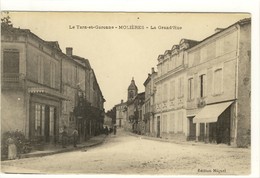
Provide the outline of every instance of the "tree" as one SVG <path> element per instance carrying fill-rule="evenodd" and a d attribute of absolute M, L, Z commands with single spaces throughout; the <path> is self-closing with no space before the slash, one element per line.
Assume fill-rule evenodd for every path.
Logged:
<path fill-rule="evenodd" d="M 1 24 L 7 25 L 8 26 L 12 26 L 12 23 L 10 19 L 11 19 L 9 15 L 9 12 L 3 12 L 2 15 L 3 13 L 3 17 L 1 19 Z"/>

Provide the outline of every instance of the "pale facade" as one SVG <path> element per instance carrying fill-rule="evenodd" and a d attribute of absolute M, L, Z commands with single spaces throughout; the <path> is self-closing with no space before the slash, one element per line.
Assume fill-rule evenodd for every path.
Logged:
<path fill-rule="evenodd" d="M 15 28 L 10 25 L 1 23 L 1 74 L 2 78 L 1 87 L 2 92 L 1 95 L 2 104 L 1 113 L 1 133 L 18 130 L 23 132 L 26 138 L 36 142 L 45 143 L 55 143 L 59 142 L 60 133 L 65 126 L 69 132 L 76 127 L 78 129 L 81 140 L 85 140 L 91 135 L 97 135 L 103 130 L 104 114 L 103 103 L 105 102 L 93 70 L 90 67 L 88 60 L 79 57 L 72 54 L 72 48 L 64 54 L 59 47 L 58 42 L 51 42 L 45 41 L 26 29 Z"/>
<path fill-rule="evenodd" d="M 197 43 L 195 41 L 183 39 L 181 40 L 179 45 L 174 45 L 171 50 L 167 50 L 164 55 L 160 55 L 158 58 L 158 75 L 155 79 L 156 90 L 155 97 L 155 123 L 154 128 L 157 137 L 167 138 L 174 139 L 185 140 L 188 135 L 187 121 L 186 114 L 186 107 L 187 93 L 185 92 L 187 89 L 186 77 L 187 59 L 187 55 L 186 50 Z"/>
<path fill-rule="evenodd" d="M 232 25 L 219 31 L 199 42 L 182 39 L 179 45 L 174 45 L 171 50 L 167 50 L 164 55 L 158 56 L 158 74 L 155 80 L 156 89 L 155 96 L 155 125 L 151 128 L 155 130 L 157 137 L 168 138 L 178 140 L 192 140 L 216 143 L 232 144 L 242 148 L 250 145 L 250 137 L 251 133 L 250 126 L 251 120 L 250 116 L 251 78 L 250 72 L 251 56 L 251 19 L 243 19 Z"/>
<path fill-rule="evenodd" d="M 155 78 L 157 74 L 158 73 L 154 71 L 154 68 L 151 69 L 151 74 L 148 74 L 148 76 L 145 82 L 144 81 L 145 91 L 145 98 L 143 112 L 144 110 L 144 124 L 145 122 L 144 133 L 146 135 L 153 136 L 156 134 L 155 132 L 154 109 L 154 103 L 155 97 L 154 95 L 155 91 L 154 78 Z"/>
<path fill-rule="evenodd" d="M 115 108 L 116 106 L 116 124 L 119 128 L 123 127 L 124 128 L 126 124 L 127 120 L 126 122 L 127 112 L 127 104 L 125 101 L 124 103 L 122 99 L 121 102 L 121 103 L 116 105 Z"/>
<path fill-rule="evenodd" d="M 32 140 L 39 140 L 48 143 L 57 142 L 59 137 L 59 132 L 61 112 L 61 101 L 69 99 L 69 98 L 61 94 L 61 79 L 60 81 L 61 73 L 60 67 L 62 56 L 61 51 L 57 42 L 48 42 L 43 40 L 28 30 L 16 28 L 7 25 L 3 23 L 1 26 L 1 72 L 2 79 L 1 86 L 2 93 L 1 94 L 2 105 L 1 112 L 1 132 L 12 131 L 18 130 L 23 132 L 26 137 Z"/>
<path fill-rule="evenodd" d="M 232 144 L 240 146 L 247 145 L 250 139 L 248 132 L 250 133 L 250 48 L 250 33 L 251 23 L 249 19 L 245 19 L 207 38 L 192 48 L 188 50 L 188 62 L 187 79 L 188 85 L 187 116 L 189 120 L 189 133 L 190 139 L 195 139 L 208 142 Z"/>

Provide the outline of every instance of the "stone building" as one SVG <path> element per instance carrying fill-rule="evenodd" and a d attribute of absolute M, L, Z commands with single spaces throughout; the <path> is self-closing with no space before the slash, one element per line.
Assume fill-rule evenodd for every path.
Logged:
<path fill-rule="evenodd" d="M 99 87 L 94 71 L 91 67 L 89 60 L 75 55 L 73 53 L 73 48 L 69 47 L 65 49 L 67 57 L 63 58 L 62 65 L 62 89 L 63 93 L 70 96 L 70 101 L 64 101 L 62 110 L 63 116 L 63 124 L 68 127 L 69 133 L 73 131 L 74 128 L 77 128 L 79 132 L 79 136 L 81 141 L 86 141 L 88 138 L 101 132 L 103 125 L 104 114 L 103 105 L 105 101 L 103 97 L 102 93 Z"/>
<path fill-rule="evenodd" d="M 138 93 L 138 89 L 136 85 L 135 84 L 134 78 L 132 78 L 131 82 L 128 88 L 128 98 L 127 103 L 126 101 L 127 107 L 125 128 L 128 132 L 129 131 L 140 134 L 144 132 L 144 126 L 143 121 L 144 123 L 143 114 L 143 106 L 144 102 L 145 94 L 144 92 L 140 93 Z"/>
<path fill-rule="evenodd" d="M 144 110 L 143 108 L 144 114 L 144 118 L 145 128 L 144 133 L 145 135 L 154 136 L 156 135 L 155 130 L 154 112 L 154 95 L 155 91 L 154 78 L 156 77 L 157 73 L 158 72 L 155 72 L 154 68 L 153 69 L 152 67 L 151 74 L 149 73 L 147 78 L 144 83 L 145 89 L 145 93 Z"/>
<path fill-rule="evenodd" d="M 186 50 L 194 45 L 198 42 L 192 40 L 182 39 L 178 45 L 173 45 L 172 49 L 165 51 L 164 55 L 159 55 L 157 69 L 158 67 L 158 74 L 155 79 L 156 91 L 155 100 L 156 104 L 155 111 L 155 119 L 156 124 L 155 129 L 158 137 L 180 140 L 185 140 L 188 135 L 187 123 L 186 114 L 186 98 L 187 100 L 186 85 L 187 54 Z"/>
<path fill-rule="evenodd" d="M 136 85 L 135 84 L 134 78 L 132 78 L 131 82 L 127 90 L 128 90 L 127 105 L 127 110 L 126 115 L 127 113 L 126 117 L 127 119 L 125 125 L 125 129 L 128 131 L 133 131 L 133 126 L 132 122 L 134 119 L 134 107 L 135 109 L 134 103 L 134 99 L 137 95 L 138 93 L 138 89 Z"/>
<path fill-rule="evenodd" d="M 29 30 L 25 29 L 15 28 L 2 22 L 1 27 L 1 74 L 2 78 L 1 87 L 2 94 L 1 95 L 1 133 L 18 130 L 23 132 L 28 139 L 41 141 L 47 143 L 57 142 L 59 138 L 59 132 L 61 113 L 61 105 L 62 101 L 71 99 L 69 97 L 61 93 L 61 62 L 64 55 L 61 51 L 57 42 L 51 42 L 45 41 L 34 34 Z"/>
<path fill-rule="evenodd" d="M 187 50 L 188 60 L 187 80 L 188 84 L 187 113 L 187 117 L 189 125 L 189 138 L 201 141 L 231 144 L 239 146 L 246 146 L 250 144 L 250 99 L 251 87 L 250 83 L 251 79 L 250 73 L 251 33 L 251 19 L 243 19 L 232 25 L 215 33 L 203 40 L 195 46 Z"/>
<path fill-rule="evenodd" d="M 107 127 L 108 129 L 113 128 L 113 124 L 111 116 L 110 118 L 107 114 L 105 114 L 104 121 L 104 127 Z"/>
<path fill-rule="evenodd" d="M 250 116 L 251 86 L 250 66 L 251 62 L 251 19 L 244 19 L 224 29 L 218 29 L 215 33 L 199 42 L 191 40 L 182 39 L 178 45 L 174 45 L 171 50 L 167 50 L 164 54 L 158 57 L 158 74 L 154 81 L 156 86 L 155 99 L 155 124 L 154 129 L 158 137 L 179 140 L 192 140 L 216 143 L 232 144 L 241 147 L 250 145 L 250 126 L 251 120 Z"/>
<path fill-rule="evenodd" d="M 125 101 L 124 103 L 122 99 L 121 102 L 122 103 L 115 105 L 116 109 L 116 124 L 119 128 L 124 127 L 126 123 L 127 109 L 127 104 Z"/>
<path fill-rule="evenodd" d="M 98 84 L 94 71 L 91 67 L 88 60 L 72 54 L 72 48 L 67 48 L 66 55 L 60 50 L 58 42 L 51 42 L 45 41 L 26 29 L 15 28 L 5 23 L 1 23 L 1 74 L 2 78 L 1 89 L 2 92 L 1 97 L 2 101 L 1 106 L 1 133 L 18 130 L 23 132 L 28 139 L 46 143 L 54 143 L 58 142 L 61 129 L 65 126 L 70 133 L 73 128 L 78 128 L 81 140 L 86 140 L 88 137 L 99 134 L 103 128 L 104 116 L 104 105 L 105 100 Z"/>
<path fill-rule="evenodd" d="M 132 119 L 130 121 L 132 125 L 132 131 L 135 133 L 140 134 L 144 134 L 145 126 L 143 112 L 144 114 L 144 108 L 145 92 L 141 92 L 143 93 L 138 93 L 136 97 L 132 100 L 133 110 L 134 111 Z"/>

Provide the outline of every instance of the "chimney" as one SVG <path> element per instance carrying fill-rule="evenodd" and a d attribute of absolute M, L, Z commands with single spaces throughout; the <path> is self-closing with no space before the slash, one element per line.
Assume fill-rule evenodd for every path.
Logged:
<path fill-rule="evenodd" d="M 216 28 L 215 31 L 215 33 L 217 33 L 225 29 L 223 28 Z"/>
<path fill-rule="evenodd" d="M 155 73 L 154 67 L 152 67 L 151 70 L 151 74 Z"/>
<path fill-rule="evenodd" d="M 67 47 L 66 50 L 66 55 L 71 57 L 73 54 L 73 48 L 71 47 Z"/>
<path fill-rule="evenodd" d="M 121 103 L 123 103 L 123 100 L 121 100 Z"/>

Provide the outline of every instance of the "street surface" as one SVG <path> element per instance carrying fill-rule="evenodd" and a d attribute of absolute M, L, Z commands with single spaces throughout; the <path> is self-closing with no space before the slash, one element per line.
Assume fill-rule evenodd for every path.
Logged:
<path fill-rule="evenodd" d="M 96 174 L 115 174 L 170 175 L 221 175 L 225 174 L 232 175 L 246 175 L 250 174 L 250 149 L 232 148 L 226 145 L 190 144 L 179 144 L 143 139 L 137 136 L 133 136 L 126 133 L 121 130 L 118 130 L 117 135 L 109 135 L 104 143 L 98 146 L 70 152 L 63 153 L 37 158 L 30 158 L 11 161 L 5 161 L 1 162 L 2 166 L 2 172 L 23 173 L 52 173 L 56 174 L 67 173 Z"/>

